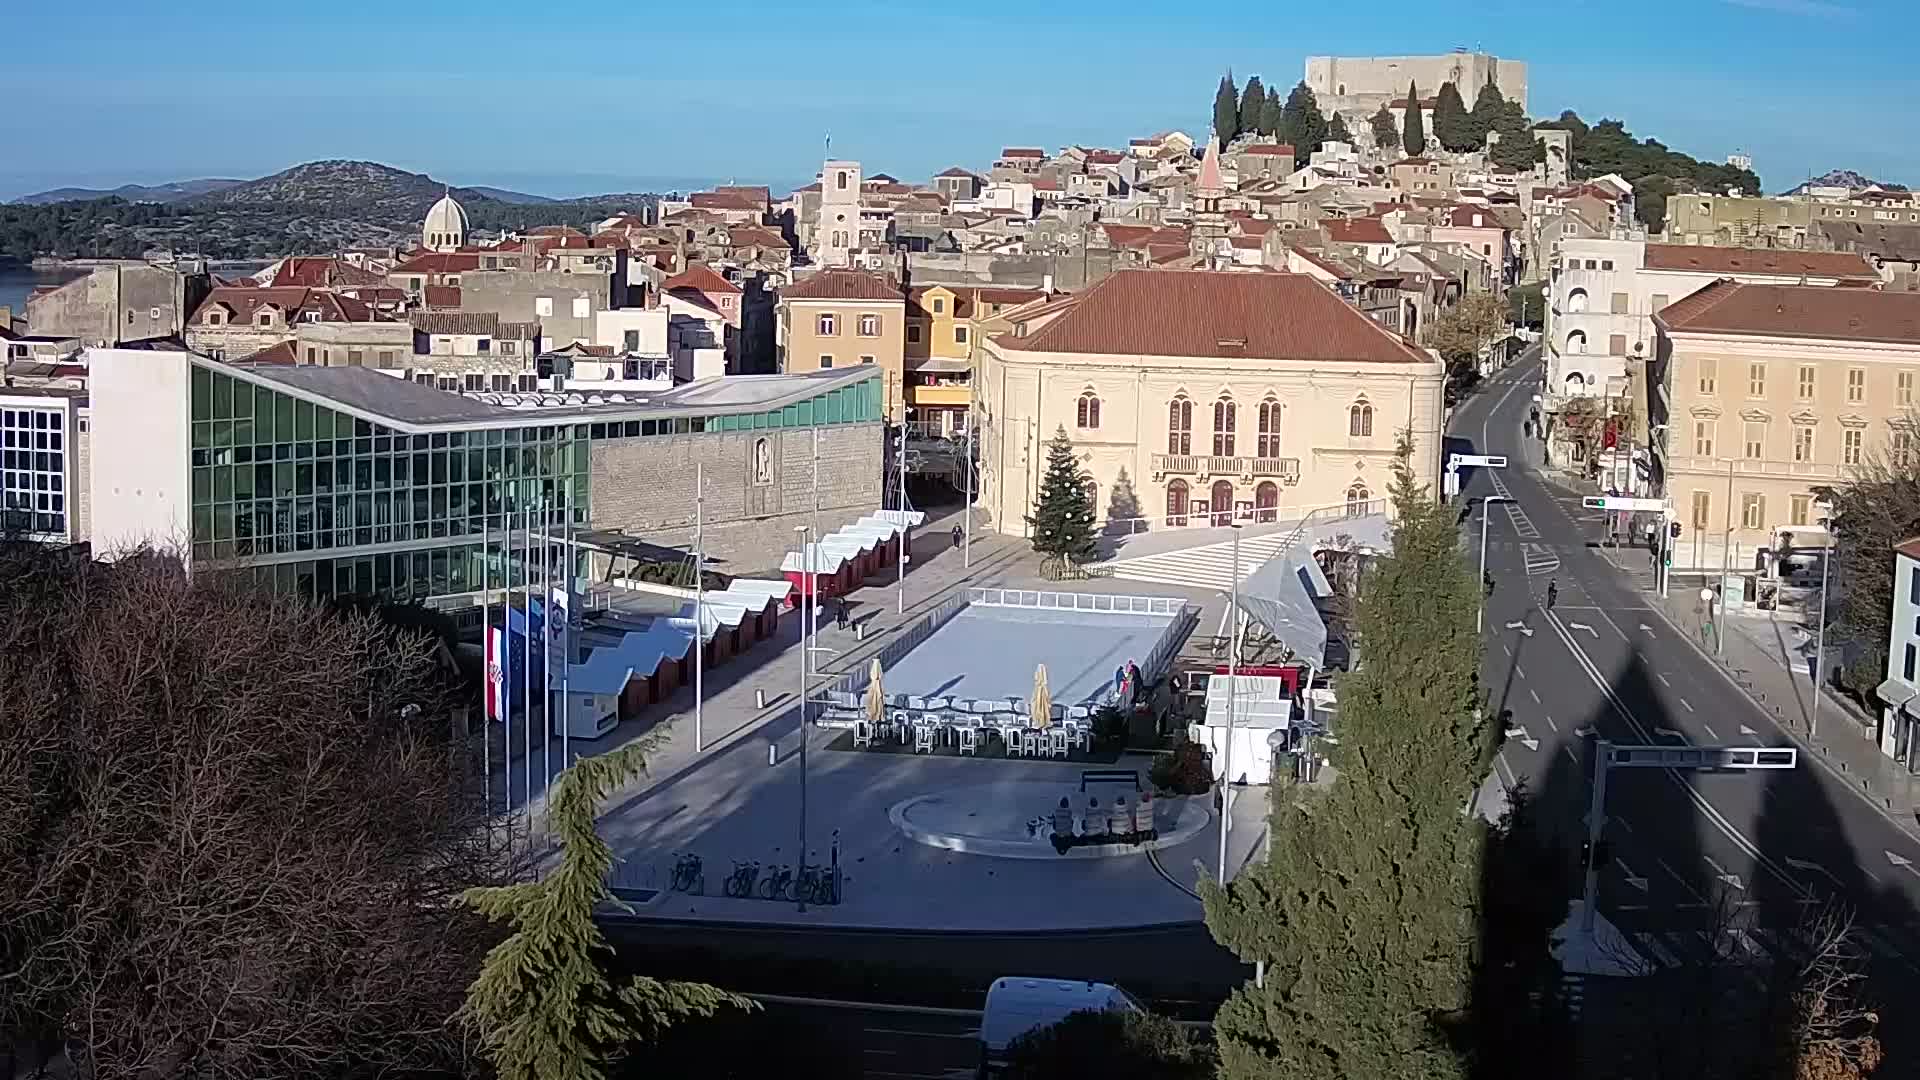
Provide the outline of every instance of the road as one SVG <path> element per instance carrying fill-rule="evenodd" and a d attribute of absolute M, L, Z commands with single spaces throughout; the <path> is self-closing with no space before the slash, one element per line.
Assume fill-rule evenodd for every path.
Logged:
<path fill-rule="evenodd" d="M 1697 627 L 1675 627 L 1653 608 L 1651 560 L 1644 549 L 1600 549 L 1601 514 L 1582 510 L 1579 495 L 1545 482 L 1531 466 L 1522 426 L 1534 404 L 1540 371 L 1537 352 L 1502 372 L 1457 411 L 1450 425 L 1451 449 L 1509 456 L 1507 470 L 1480 469 L 1462 478 L 1464 499 L 1506 494 L 1514 504 L 1490 506 L 1488 566 L 1497 584 L 1487 603 L 1487 681 L 1494 707 L 1512 712 L 1496 768 L 1533 791 L 1568 832 L 1584 839 L 1595 739 L 1627 744 L 1792 746 L 1788 736 L 1692 644 Z M 1819 902 L 1836 895 L 1856 910 L 1860 944 L 1868 951 L 1882 1001 L 1913 992 L 1920 969 L 1920 844 L 1821 767 L 1805 761 L 1792 771 L 1677 774 L 1658 769 L 1610 770 L 1604 836 L 1614 857 L 1599 879 L 1600 910 L 1622 929 L 1649 966 L 1678 966 L 1699 953 L 1700 926 L 1736 913 L 1741 925 L 1727 946 L 1757 957 Z M 1557 603 L 1546 609 L 1548 583 L 1557 584 Z M 1478 540 L 1478 509 L 1465 525 Z"/>

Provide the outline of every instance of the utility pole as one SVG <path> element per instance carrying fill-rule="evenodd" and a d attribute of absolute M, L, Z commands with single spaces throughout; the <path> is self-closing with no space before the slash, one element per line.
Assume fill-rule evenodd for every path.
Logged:
<path fill-rule="evenodd" d="M 704 478 L 703 463 L 696 462 L 695 579 L 695 639 L 696 651 L 694 677 L 696 697 L 694 715 L 696 754 L 704 750 L 703 725 L 704 624 L 705 620 L 703 589 L 704 580 L 703 533 Z"/>
<path fill-rule="evenodd" d="M 797 887 L 805 867 L 807 832 L 806 752 L 807 748 L 807 700 L 809 685 L 811 641 L 807 605 L 811 597 L 817 609 L 817 578 L 814 568 L 814 547 L 812 539 L 812 526 L 803 525 L 795 528 L 801 542 L 803 587 L 800 627 L 800 672 L 798 708 L 799 724 L 799 842 L 796 857 L 795 885 L 799 911 L 804 912 L 806 908 L 804 893 Z"/>
<path fill-rule="evenodd" d="M 1232 531 L 1232 572 L 1230 590 L 1230 612 L 1233 622 L 1230 634 L 1227 670 L 1227 718 L 1222 759 L 1221 796 L 1221 818 L 1217 875 L 1217 884 L 1226 886 L 1232 791 L 1232 758 L 1235 714 L 1237 710 L 1237 664 L 1240 647 L 1242 620 L 1238 603 L 1240 570 L 1239 546 L 1241 526 L 1235 522 L 1230 524 Z"/>
<path fill-rule="evenodd" d="M 975 419 L 971 404 L 969 404 L 967 419 L 966 444 L 963 465 L 965 472 L 965 487 L 963 549 L 963 569 L 970 568 L 970 546 L 973 499 L 974 461 L 973 447 Z"/>

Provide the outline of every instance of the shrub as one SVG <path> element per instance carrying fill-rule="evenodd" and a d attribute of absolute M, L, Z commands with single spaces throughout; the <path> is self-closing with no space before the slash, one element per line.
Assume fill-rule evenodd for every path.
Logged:
<path fill-rule="evenodd" d="M 1158 756 L 1150 771 L 1150 779 L 1159 791 L 1178 795 L 1192 795 L 1203 794 L 1210 790 L 1213 782 L 1205 748 L 1199 742 L 1183 741 L 1169 754 Z"/>

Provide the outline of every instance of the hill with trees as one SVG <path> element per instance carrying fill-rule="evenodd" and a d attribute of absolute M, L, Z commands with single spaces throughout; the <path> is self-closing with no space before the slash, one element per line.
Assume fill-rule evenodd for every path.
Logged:
<path fill-rule="evenodd" d="M 1636 139 L 1620 120 L 1605 118 L 1590 126 L 1570 109 L 1555 119 L 1534 125 L 1535 129 L 1560 129 L 1570 132 L 1572 176 L 1585 179 L 1615 172 L 1634 186 L 1638 219 L 1652 231 L 1664 227 L 1666 196 L 1696 187 L 1714 191 L 1735 191 L 1752 196 L 1761 193 L 1760 179 L 1750 170 L 1702 160 L 1672 149 L 1655 138 Z"/>

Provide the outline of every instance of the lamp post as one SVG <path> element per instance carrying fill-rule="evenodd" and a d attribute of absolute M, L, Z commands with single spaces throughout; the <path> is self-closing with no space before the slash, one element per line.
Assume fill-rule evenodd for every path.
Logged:
<path fill-rule="evenodd" d="M 1828 589 L 1831 559 L 1837 544 L 1837 539 L 1831 517 L 1823 520 L 1828 536 L 1828 542 L 1822 557 L 1822 578 L 1820 596 L 1820 609 L 1813 672 L 1813 684 L 1809 712 L 1809 739 L 1817 737 L 1818 711 L 1824 673 L 1824 640 L 1827 621 Z"/>
<path fill-rule="evenodd" d="M 796 886 L 805 869 L 807 826 L 806 755 L 808 738 L 807 719 L 811 640 L 809 634 L 808 605 L 811 601 L 817 608 L 817 600 L 812 599 L 817 588 L 817 576 L 814 572 L 814 552 L 810 524 L 794 527 L 801 543 L 804 586 L 801 599 L 799 697 L 798 701 L 799 731 L 799 845 L 796 856 Z M 798 910 L 804 912 L 806 908 L 804 893 L 796 887 Z"/>
<path fill-rule="evenodd" d="M 1486 560 L 1488 537 L 1488 524 L 1490 517 L 1490 506 L 1496 503 L 1510 503 L 1514 501 L 1510 496 L 1492 495 L 1482 498 L 1482 524 L 1479 554 L 1479 565 L 1481 572 L 1480 602 L 1477 610 L 1476 633 L 1484 632 L 1484 601 L 1486 597 L 1485 581 L 1487 577 Z"/>
<path fill-rule="evenodd" d="M 1232 774 L 1231 770 L 1235 713 L 1237 706 L 1237 664 L 1241 632 L 1240 612 L 1238 603 L 1240 568 L 1239 552 L 1241 525 L 1232 521 L 1232 569 L 1230 589 L 1230 616 L 1233 620 L 1230 636 L 1227 669 L 1227 718 L 1222 759 L 1221 794 L 1221 818 L 1217 875 L 1217 884 L 1226 886 Z"/>

